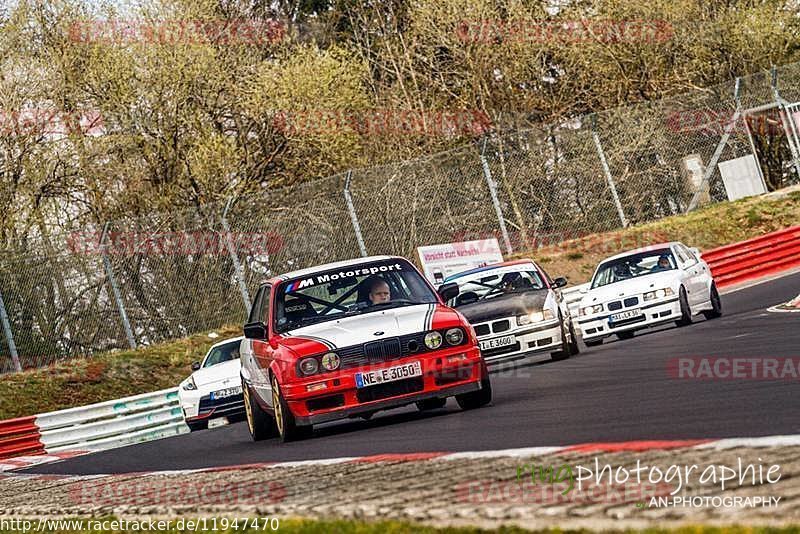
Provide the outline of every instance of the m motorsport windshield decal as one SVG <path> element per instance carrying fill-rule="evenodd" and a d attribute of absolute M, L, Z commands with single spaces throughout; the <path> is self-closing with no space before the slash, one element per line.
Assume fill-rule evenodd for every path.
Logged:
<path fill-rule="evenodd" d="M 374 275 L 380 273 L 404 271 L 403 265 L 399 263 L 390 264 L 373 265 L 366 267 L 361 267 L 353 269 L 341 270 L 338 272 L 330 272 L 319 274 L 306 278 L 295 280 L 287 284 L 284 291 L 288 293 L 309 287 L 334 281 L 362 276 Z"/>

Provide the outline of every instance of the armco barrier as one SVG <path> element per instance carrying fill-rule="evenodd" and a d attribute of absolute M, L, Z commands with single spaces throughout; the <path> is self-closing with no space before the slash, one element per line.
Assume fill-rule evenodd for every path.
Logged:
<path fill-rule="evenodd" d="M 188 432 L 178 401 L 177 389 L 173 388 L 145 394 L 23 418 L 0 422 L 0 459 L 17 456 L 76 450 L 102 450 Z"/>
<path fill-rule="evenodd" d="M 35 416 L 0 421 L 0 458 L 6 458 L 14 456 L 40 454 L 44 453 L 44 446 L 40 440 L 40 433 L 35 421 Z"/>
<path fill-rule="evenodd" d="M 730 285 L 765 276 L 800 266 L 800 226 L 796 226 L 745 241 L 702 252 L 702 257 L 709 265 L 718 287 Z"/>

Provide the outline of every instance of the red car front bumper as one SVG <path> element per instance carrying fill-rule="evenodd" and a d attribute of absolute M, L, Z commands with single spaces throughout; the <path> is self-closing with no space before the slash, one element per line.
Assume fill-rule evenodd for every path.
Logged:
<path fill-rule="evenodd" d="M 282 386 L 282 392 L 299 425 L 315 424 L 401 406 L 427 399 L 447 397 L 480 390 L 488 371 L 477 347 L 467 347 L 461 346 L 389 361 L 377 365 L 357 367 L 311 377 Z M 357 388 L 355 374 L 403 365 L 419 360 L 423 375 L 362 388 Z"/>

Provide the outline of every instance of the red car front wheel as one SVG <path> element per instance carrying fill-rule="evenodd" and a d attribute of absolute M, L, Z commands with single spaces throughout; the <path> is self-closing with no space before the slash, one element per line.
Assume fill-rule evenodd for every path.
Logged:
<path fill-rule="evenodd" d="M 273 420 L 260 406 L 254 397 L 248 386 L 242 378 L 242 387 L 247 423 L 253 441 L 259 441 L 276 436 L 277 432 L 276 426 Z"/>
<path fill-rule="evenodd" d="M 297 424 L 294 416 L 282 395 L 279 384 L 275 375 L 273 375 L 271 380 L 272 388 L 272 398 L 275 421 L 280 439 L 283 443 L 303 439 L 310 436 L 314 428 L 310 425 L 301 426 Z"/>

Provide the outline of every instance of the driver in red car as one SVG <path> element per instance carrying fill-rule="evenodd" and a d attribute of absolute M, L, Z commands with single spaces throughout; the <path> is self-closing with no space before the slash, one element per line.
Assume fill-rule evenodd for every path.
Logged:
<path fill-rule="evenodd" d="M 369 299 L 372 305 L 376 305 L 390 301 L 391 297 L 389 285 L 384 279 L 377 277 L 371 282 L 370 286 Z"/>

